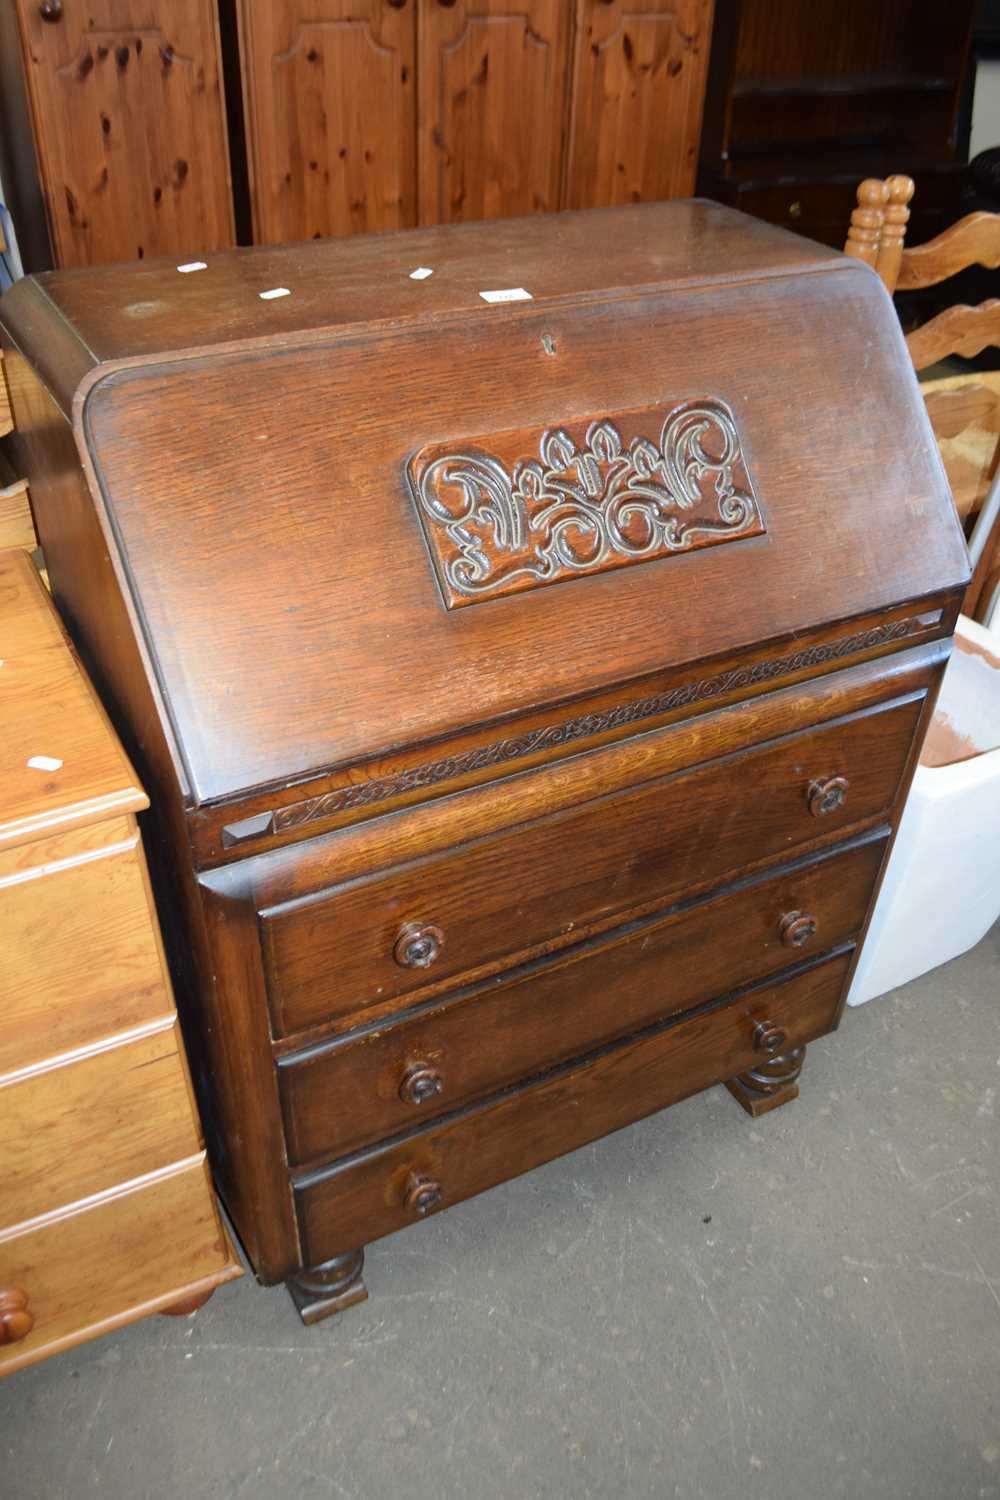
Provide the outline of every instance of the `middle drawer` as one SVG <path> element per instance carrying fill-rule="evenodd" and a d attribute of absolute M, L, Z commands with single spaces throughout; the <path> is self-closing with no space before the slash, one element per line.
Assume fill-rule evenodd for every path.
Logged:
<path fill-rule="evenodd" d="M 827 950 L 855 936 L 863 924 L 888 837 L 882 828 L 836 852 L 748 879 L 707 901 L 662 913 L 552 960 L 536 963 L 446 1004 L 433 1003 L 410 1018 L 283 1057 L 278 1066 L 290 1164 L 335 1157 L 446 1111 L 653 1021 L 714 998 L 734 986 L 755 982 L 813 953 Z"/>
<path fill-rule="evenodd" d="M 488 966 L 506 967 L 616 924 L 643 904 L 647 911 L 699 886 L 704 892 L 733 879 L 744 866 L 783 857 L 825 835 L 884 817 L 893 803 L 923 705 L 922 691 L 608 795 L 499 834 L 263 909 L 259 919 L 274 1031 L 283 1037 L 452 980 Z"/>

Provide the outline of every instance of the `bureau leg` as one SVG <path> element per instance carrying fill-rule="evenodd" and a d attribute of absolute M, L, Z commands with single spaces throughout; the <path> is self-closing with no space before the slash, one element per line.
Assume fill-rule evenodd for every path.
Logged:
<path fill-rule="evenodd" d="M 290 1294 L 304 1324 L 310 1325 L 367 1299 L 368 1292 L 363 1280 L 364 1250 L 360 1249 L 337 1257 L 318 1266 L 305 1268 L 285 1282 Z"/>
<path fill-rule="evenodd" d="M 796 1047 L 778 1056 L 770 1057 L 756 1067 L 726 1082 L 726 1087 L 748 1113 L 755 1118 L 797 1098 L 799 1093 L 798 1080 L 804 1061 L 805 1047 Z"/>

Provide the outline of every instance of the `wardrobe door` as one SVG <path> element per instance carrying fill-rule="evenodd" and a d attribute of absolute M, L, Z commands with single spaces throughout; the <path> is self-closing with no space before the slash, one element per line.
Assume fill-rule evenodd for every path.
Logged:
<path fill-rule="evenodd" d="M 688 196 L 694 189 L 714 0 L 577 0 L 572 96 L 564 207 L 582 208 L 635 201 Z"/>
<path fill-rule="evenodd" d="M 559 208 L 573 7 L 565 0 L 419 0 L 419 219 L 422 224 L 505 217 Z"/>
<path fill-rule="evenodd" d="M 216 0 L 16 0 L 21 32 L 37 150 L 56 265 L 70 266 L 164 255 L 192 255 L 232 245 L 234 237 L 225 111 L 222 89 Z"/>
<path fill-rule="evenodd" d="M 255 242 L 273 242 L 401 228 L 416 223 L 415 0 L 239 0 L 240 38 Z"/>

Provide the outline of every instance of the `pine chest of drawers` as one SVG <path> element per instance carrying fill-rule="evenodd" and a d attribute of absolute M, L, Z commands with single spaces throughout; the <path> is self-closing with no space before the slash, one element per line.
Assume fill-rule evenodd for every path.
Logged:
<path fill-rule="evenodd" d="M 163 263 L 43 276 L 18 285 L 0 305 L 16 441 L 58 603 L 152 794 L 158 891 L 218 1183 L 261 1280 L 286 1279 L 307 1321 L 360 1299 L 365 1244 L 720 1081 L 754 1114 L 794 1098 L 805 1046 L 834 1028 L 949 645 L 967 571 L 964 547 L 891 303 L 869 268 L 713 204 L 673 203 L 212 256 L 195 267 Z"/>

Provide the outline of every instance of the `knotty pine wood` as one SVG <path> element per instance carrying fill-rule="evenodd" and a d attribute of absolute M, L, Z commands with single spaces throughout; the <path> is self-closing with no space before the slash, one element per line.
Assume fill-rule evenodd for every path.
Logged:
<path fill-rule="evenodd" d="M 58 828 L 87 823 L 146 807 L 146 798 L 88 682 L 76 668 L 60 626 L 29 558 L 21 551 L 0 552 L 0 605 L 4 617 L 3 666 L 0 670 L 0 701 L 4 718 L 4 733 L 0 751 L 0 769 L 4 790 L 0 827 L 0 849 L 21 843 Z M 29 763 L 39 757 L 59 761 L 56 769 L 37 769 Z"/>
<path fill-rule="evenodd" d="M 550 211 L 560 208 L 563 136 L 570 71 L 571 5 L 557 0 L 457 0 L 447 3 L 418 4 L 418 214 L 421 225 L 445 224 L 465 219 L 492 219 Z"/>
<path fill-rule="evenodd" d="M 179 1052 L 176 1020 L 141 1037 L 96 1050 L 71 1063 L 46 1067 L 12 1079 L 0 1076 L 0 1117 L 3 1121 L 5 1185 L 0 1213 L 4 1225 L 24 1223 L 200 1153 L 202 1146 Z"/>
<path fill-rule="evenodd" d="M 573 930 L 696 886 L 715 873 L 787 853 L 823 833 L 884 815 L 892 805 L 922 707 L 922 693 L 900 704 L 876 709 L 728 758 L 711 761 L 694 771 L 639 786 L 449 853 L 264 912 L 261 926 L 275 1030 L 286 1034 L 363 1008 L 368 999 L 383 1003 L 420 987 L 427 978 L 453 978 L 482 963 L 498 963 L 556 933 Z M 445 932 L 442 953 L 430 970 L 401 968 L 392 948 L 407 922 L 432 923 Z M 843 807 L 819 820 L 810 814 L 808 792 L 813 781 L 845 775 L 851 784 Z M 752 794 L 733 799 L 733 783 L 752 787 Z"/>
<path fill-rule="evenodd" d="M 167 973 L 158 941 L 137 830 L 131 818 L 120 818 L 43 839 L 18 849 L 0 852 L 0 927 L 5 961 L 0 966 L 0 1006 L 5 1020 L 0 1032 L 0 1075 L 30 1067 L 47 1058 L 85 1049 L 110 1037 L 160 1022 L 173 1011 Z"/>
<path fill-rule="evenodd" d="M 416 1 L 371 0 L 240 0 L 238 14 L 255 243 L 263 244 L 361 232 L 395 230 L 416 224 Z"/>
<path fill-rule="evenodd" d="M 574 208 L 682 197 L 693 193 L 715 1 L 711 0 L 577 0 L 572 87 L 563 207 Z"/>
<path fill-rule="evenodd" d="M 436 1212 L 699 1091 L 721 1077 L 736 1076 L 761 1059 L 752 1042 L 756 1024 L 766 1021 L 786 1031 L 789 1047 L 804 1045 L 834 1028 L 837 1018 L 837 1005 L 852 958 L 850 951 L 810 968 L 791 980 L 753 989 L 738 998 L 680 1021 L 663 1023 L 629 1041 L 613 1045 L 578 1064 L 569 1064 L 548 1080 L 519 1089 L 406 1138 L 384 1144 L 336 1166 L 296 1178 L 296 1199 L 307 1255 L 313 1265 L 375 1239 L 420 1220 L 402 1201 L 411 1172 L 423 1175 L 442 1189 Z"/>
<path fill-rule="evenodd" d="M 672 1013 L 679 1013 L 858 936 L 887 847 L 883 829 L 846 851 L 753 879 L 707 902 L 635 923 L 617 936 L 572 950 L 557 963 L 528 969 L 500 986 L 491 985 L 449 1005 L 422 1010 L 391 1028 L 369 1028 L 326 1047 L 284 1057 L 279 1073 L 292 1164 L 335 1158 L 448 1111 Z M 409 1072 L 419 1066 L 433 1070 L 441 1090 L 420 1104 L 411 1103 L 399 1093 Z M 800 947 L 787 947 L 781 939 L 781 919 L 793 912 L 807 913 L 815 922 L 815 935 Z M 583 962 L 594 997 L 583 1012 L 579 1006 Z M 730 941 L 734 931 L 742 936 L 738 947 Z"/>
<path fill-rule="evenodd" d="M 75 1207 L 39 1226 L 0 1235 L 0 1285 L 24 1288 L 35 1326 L 24 1340 L 0 1347 L 0 1375 L 5 1375 L 151 1313 L 165 1311 L 180 1298 L 205 1291 L 242 1274 L 216 1212 L 204 1160 L 201 1155 L 141 1182 L 127 1185 L 91 1206 Z"/>
<path fill-rule="evenodd" d="M 142 259 L 164 254 L 192 256 L 235 243 L 216 3 L 211 0 L 172 0 L 168 8 L 154 0 L 61 0 L 54 20 L 46 21 L 37 0 L 17 0 L 37 152 L 55 261 L 63 267 Z"/>

